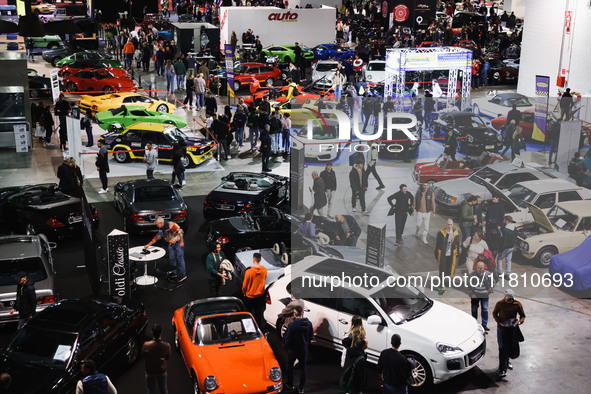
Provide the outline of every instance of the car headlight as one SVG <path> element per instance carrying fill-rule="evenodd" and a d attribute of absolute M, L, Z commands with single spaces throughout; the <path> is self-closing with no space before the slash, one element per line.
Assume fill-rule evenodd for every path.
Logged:
<path fill-rule="evenodd" d="M 208 391 L 214 390 L 217 386 L 217 381 L 215 377 L 213 376 L 207 376 L 204 381 L 204 388 Z"/>
<path fill-rule="evenodd" d="M 477 323 L 477 328 L 479 332 L 483 335 L 485 335 L 485 331 L 482 325 L 478 324 Z"/>
<path fill-rule="evenodd" d="M 48 89 L 49 88 L 47 84 L 43 84 L 43 89 Z"/>
<path fill-rule="evenodd" d="M 277 382 L 281 379 L 282 375 L 281 369 L 277 367 L 275 367 L 270 370 L 270 378 L 273 382 Z"/>
<path fill-rule="evenodd" d="M 521 243 L 521 249 L 526 252 L 529 252 L 529 244 L 527 242 L 523 241 Z"/>
<path fill-rule="evenodd" d="M 455 203 L 457 201 L 457 197 L 453 196 L 448 196 L 449 200 L 451 203 Z"/>
<path fill-rule="evenodd" d="M 459 347 L 442 343 L 437 343 L 436 347 L 438 351 L 444 355 L 451 355 L 455 354 L 460 353 L 463 351 Z"/>
<path fill-rule="evenodd" d="M 474 137 L 472 135 L 468 135 L 467 138 L 468 142 L 472 143 L 473 141 L 474 143 Z"/>

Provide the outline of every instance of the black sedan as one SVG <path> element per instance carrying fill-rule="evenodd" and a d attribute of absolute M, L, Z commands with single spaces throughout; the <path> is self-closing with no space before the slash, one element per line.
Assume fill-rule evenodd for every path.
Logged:
<path fill-rule="evenodd" d="M 235 216 L 244 213 L 250 212 L 253 208 L 264 205 L 276 207 L 290 200 L 290 185 L 289 178 L 275 174 L 263 173 L 239 172 L 233 172 L 222 178 L 222 183 L 209 193 L 204 200 L 203 214 L 206 219 L 211 219 Z"/>
<path fill-rule="evenodd" d="M 471 112 L 461 111 L 444 113 L 432 122 L 430 133 L 432 138 L 445 138 L 449 130 L 453 130 L 454 134 L 458 140 L 458 151 L 466 153 L 480 153 L 483 151 L 499 151 L 503 146 L 503 139 L 502 135 L 489 125 L 479 116 Z"/>
<path fill-rule="evenodd" d="M 80 198 L 71 196 L 62 192 L 56 184 L 40 184 L 0 189 L 0 221 L 4 223 L 7 228 L 17 233 L 36 234 L 44 234 L 51 239 L 61 239 L 81 234 L 83 227 L 82 203 Z M 94 228 L 98 227 L 99 218 L 98 211 L 90 204 L 91 220 Z"/>
<path fill-rule="evenodd" d="M 291 243 L 292 225 L 292 217 L 276 208 L 268 207 L 261 207 L 253 212 L 233 217 L 214 220 L 210 222 L 209 229 L 207 236 L 207 242 L 210 244 L 217 242 L 222 244 L 224 252 L 227 257 L 233 257 L 235 252 L 272 247 L 276 243 L 283 243 L 289 247 Z"/>
<path fill-rule="evenodd" d="M 384 159 L 402 158 L 415 157 L 418 153 L 421 142 L 421 137 L 417 130 L 416 126 L 409 129 L 416 139 L 417 140 L 411 140 L 401 129 L 394 129 L 390 138 L 388 137 L 386 127 L 386 118 L 384 122 L 385 127 L 382 135 L 378 142 L 379 146 L 378 157 Z M 412 119 L 404 118 L 392 118 L 392 124 L 401 124 L 410 123 Z"/>
<path fill-rule="evenodd" d="M 155 219 L 160 216 L 167 220 L 175 222 L 186 230 L 188 225 L 187 212 L 187 206 L 183 199 L 178 192 L 167 180 L 157 179 L 149 180 L 145 179 L 116 184 L 114 195 L 114 203 L 115 207 L 123 216 L 123 226 L 125 231 L 129 233 L 134 232 L 142 233 L 148 231 L 156 231 L 157 227 L 154 223 Z"/>
<path fill-rule="evenodd" d="M 10 388 L 16 393 L 41 394 L 56 393 L 74 393 L 77 382 L 83 377 L 80 368 L 81 362 L 87 358 L 95 361 L 99 370 L 103 369 L 117 358 L 129 365 L 133 364 L 137 359 L 144 339 L 147 322 L 145 310 L 141 303 L 131 301 L 126 304 L 119 304 L 99 300 L 87 299 L 85 300 L 64 300 L 46 309 L 35 316 L 19 331 L 12 337 L 0 356 L 0 372 L 8 372 L 13 380 Z"/>

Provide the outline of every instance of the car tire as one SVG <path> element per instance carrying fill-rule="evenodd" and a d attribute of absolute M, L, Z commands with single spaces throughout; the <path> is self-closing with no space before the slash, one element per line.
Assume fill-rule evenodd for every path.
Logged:
<path fill-rule="evenodd" d="M 415 361 L 417 365 L 411 372 L 410 381 L 412 382 L 411 387 L 418 389 L 423 390 L 429 387 L 433 384 L 433 377 L 430 366 L 426 360 L 421 356 L 415 353 L 406 353 L 405 356 Z"/>
<path fill-rule="evenodd" d="M 192 370 L 191 375 L 191 379 L 193 387 L 193 393 L 196 394 L 201 394 L 202 392 L 200 391 L 198 381 L 195 373 Z"/>
<path fill-rule="evenodd" d="M 116 148 L 113 153 L 113 156 L 115 160 L 119 163 L 125 163 L 129 161 L 130 159 L 129 153 L 124 150 L 126 149 L 120 148 Z"/>
<path fill-rule="evenodd" d="M 175 348 L 178 354 L 182 353 L 181 352 L 180 348 L 180 344 L 178 336 L 178 332 L 175 325 L 173 323 L 174 341 Z"/>
<path fill-rule="evenodd" d="M 47 46 L 48 50 L 49 49 L 59 48 L 59 43 L 55 42 L 50 42 Z"/>
<path fill-rule="evenodd" d="M 234 92 L 237 92 L 240 88 L 240 82 L 236 81 L 235 80 L 233 88 Z"/>
<path fill-rule="evenodd" d="M 248 246 L 243 247 L 239 248 L 236 251 L 236 253 L 248 251 L 252 250 L 252 248 Z"/>
<path fill-rule="evenodd" d="M 131 365 L 138 359 L 139 353 L 139 341 L 137 336 L 133 336 L 128 342 L 124 350 L 126 350 L 125 351 L 124 355 L 126 364 Z"/>
<path fill-rule="evenodd" d="M 106 86 L 102 89 L 104 90 L 102 91 L 111 92 L 115 90 L 110 86 Z"/>
<path fill-rule="evenodd" d="M 185 168 L 190 168 L 195 166 L 195 164 L 192 159 L 188 154 L 187 154 L 183 156 L 181 160 L 184 167 Z"/>
<path fill-rule="evenodd" d="M 476 115 L 480 115 L 480 109 L 478 105 L 479 104 L 474 104 L 472 110 L 472 112 Z"/>
<path fill-rule="evenodd" d="M 558 252 L 554 246 L 545 246 L 539 250 L 534 259 L 534 260 L 538 266 L 543 267 L 548 267 L 550 263 L 550 259 L 553 255 L 558 254 Z"/>
<path fill-rule="evenodd" d="M 57 57 L 52 58 L 51 63 L 52 66 L 54 67 L 58 67 L 58 65 L 59 61 L 63 58 L 55 56 Z"/>
<path fill-rule="evenodd" d="M 31 223 L 27 223 L 25 227 L 25 234 L 28 235 L 34 235 L 38 234 L 38 230 L 37 230 L 36 226 Z"/>
<path fill-rule="evenodd" d="M 266 83 L 271 85 L 272 87 L 274 82 L 274 81 L 275 80 L 271 77 L 267 79 L 266 82 Z"/>
<path fill-rule="evenodd" d="M 66 71 L 62 73 L 62 78 L 66 78 L 68 76 L 72 74 Z"/>
<path fill-rule="evenodd" d="M 72 82 L 68 82 L 66 86 L 66 91 L 71 92 L 76 92 L 77 90 L 77 86 Z"/>
<path fill-rule="evenodd" d="M 161 104 L 157 107 L 156 111 L 160 113 L 167 113 L 169 112 L 168 108 L 165 104 Z"/>

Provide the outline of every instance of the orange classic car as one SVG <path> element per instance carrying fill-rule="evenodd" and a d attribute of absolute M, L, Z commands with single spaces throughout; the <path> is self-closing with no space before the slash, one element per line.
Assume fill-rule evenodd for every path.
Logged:
<path fill-rule="evenodd" d="M 243 393 L 279 393 L 282 388 L 282 371 L 267 340 L 260 330 L 251 314 L 245 311 L 243 303 L 235 297 L 218 297 L 196 300 L 176 310 L 172 319 L 175 346 L 182 356 L 192 380 L 194 393 L 224 393 L 228 394 Z"/>

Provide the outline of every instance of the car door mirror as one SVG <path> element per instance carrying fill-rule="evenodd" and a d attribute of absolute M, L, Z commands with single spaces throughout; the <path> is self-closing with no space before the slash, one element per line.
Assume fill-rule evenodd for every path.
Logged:
<path fill-rule="evenodd" d="M 52 250 L 57 248 L 57 243 L 55 242 L 48 242 L 48 245 L 51 250 Z"/>
<path fill-rule="evenodd" d="M 120 192 L 122 189 L 122 185 L 121 183 L 117 183 L 114 188 L 114 189 L 116 192 Z"/>
<path fill-rule="evenodd" d="M 383 321 L 381 317 L 377 315 L 372 315 L 367 318 L 367 324 L 370 325 L 381 325 Z"/>

